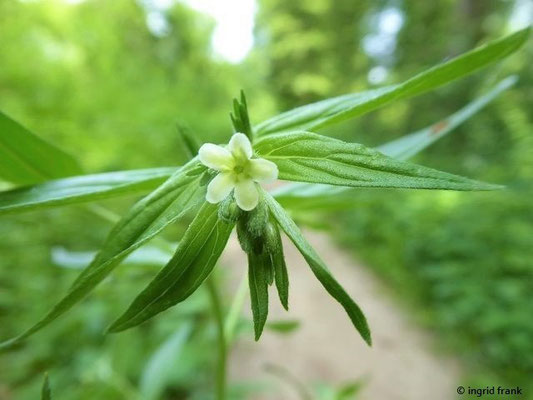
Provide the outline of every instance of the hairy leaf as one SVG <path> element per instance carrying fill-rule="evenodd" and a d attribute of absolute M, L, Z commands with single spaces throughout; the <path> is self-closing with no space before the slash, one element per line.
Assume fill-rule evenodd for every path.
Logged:
<path fill-rule="evenodd" d="M 134 205 L 124 217 L 117 223 L 108 236 L 101 250 L 87 268 L 81 272 L 64 298 L 57 303 L 42 319 L 29 329 L 18 336 L 0 344 L 0 349 L 11 346 L 33 334 L 46 326 L 67 311 L 82 299 L 100 283 L 130 253 L 144 244 L 168 225 L 176 220 L 197 204 L 204 195 L 205 187 L 199 185 L 200 175 L 205 169 L 199 167 L 197 160 L 192 160 L 157 189 Z"/>
<path fill-rule="evenodd" d="M 31 184 L 45 181 L 51 179 L 80 174 L 81 169 L 77 161 L 70 155 L 35 135 L 0 111 L 0 179 L 19 184 Z"/>
<path fill-rule="evenodd" d="M 360 144 L 348 143 L 317 134 L 306 132 L 291 132 L 272 135 L 264 138 L 257 143 L 256 150 L 259 156 L 276 163 L 279 170 L 279 178 L 285 180 L 355 187 L 373 187 L 427 189 L 470 190 L 492 190 L 500 188 L 498 186 L 472 180 L 429 168 L 392 159 L 375 150 L 366 147 Z"/>
<path fill-rule="evenodd" d="M 268 314 L 268 295 L 269 275 L 272 267 L 270 255 L 266 252 L 259 254 L 252 251 L 248 253 L 248 273 L 252 312 L 254 324 L 255 340 L 259 340 L 264 328 Z"/>
<path fill-rule="evenodd" d="M 487 93 L 446 118 L 414 133 L 409 134 L 398 139 L 384 144 L 375 149 L 386 155 L 399 160 L 406 160 L 417 154 L 452 131 L 458 126 L 473 116 L 503 91 L 515 84 L 517 79 L 514 75 L 502 81 Z M 325 184 L 293 183 L 279 188 L 272 193 L 277 200 L 285 206 L 310 209 L 343 208 L 352 208 L 356 204 L 353 200 L 353 189 Z"/>
<path fill-rule="evenodd" d="M 20 212 L 62 205 L 94 201 L 114 197 L 135 194 L 149 191 L 154 189 L 176 172 L 177 168 L 155 168 L 149 169 L 113 172 L 90 175 L 84 175 L 49 181 L 39 184 L 15 189 L 10 191 L 0 192 L 0 214 Z"/>
<path fill-rule="evenodd" d="M 170 261 L 135 299 L 123 315 L 118 318 L 109 328 L 109 332 L 118 332 L 138 325 L 174 305 L 185 300 L 199 287 L 212 271 L 226 244 L 234 225 L 224 222 L 218 218 L 218 206 L 205 202 L 182 238 L 174 255 Z"/>
<path fill-rule="evenodd" d="M 264 198 L 268 205 L 271 213 L 277 221 L 282 229 L 291 240 L 301 253 L 309 265 L 314 274 L 331 296 L 341 304 L 347 313 L 355 327 L 366 342 L 371 346 L 371 334 L 365 317 L 362 311 L 330 273 L 324 263 L 320 258 L 315 251 L 305 239 L 296 225 L 286 212 L 270 194 L 263 192 Z"/>
<path fill-rule="evenodd" d="M 529 36 L 530 28 L 526 28 L 500 39 L 488 43 L 451 60 L 427 70 L 402 83 L 360 93 L 351 94 L 338 97 L 303 106 L 278 115 L 258 125 L 255 129 L 257 136 L 291 130 L 316 130 L 349 119 L 354 118 L 385 105 L 393 101 L 404 99 L 418 95 L 438 87 L 469 74 L 491 63 L 502 59 L 511 54 L 522 46 Z"/>

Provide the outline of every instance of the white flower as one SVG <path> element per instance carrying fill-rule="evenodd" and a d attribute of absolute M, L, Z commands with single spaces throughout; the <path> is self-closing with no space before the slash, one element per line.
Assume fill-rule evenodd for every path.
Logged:
<path fill-rule="evenodd" d="M 224 200 L 234 189 L 234 196 L 237 204 L 242 210 L 249 211 L 257 207 L 259 196 L 257 182 L 265 183 L 277 179 L 278 171 L 276 164 L 261 158 L 251 158 L 253 153 L 251 144 L 247 136 L 242 133 L 235 133 L 226 147 L 209 143 L 202 145 L 199 151 L 199 158 L 202 164 L 220 172 L 208 185 L 206 199 L 209 203 L 218 203 Z"/>

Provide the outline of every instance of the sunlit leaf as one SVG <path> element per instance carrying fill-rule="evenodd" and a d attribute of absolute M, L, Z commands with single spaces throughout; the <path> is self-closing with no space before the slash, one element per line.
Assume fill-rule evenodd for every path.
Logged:
<path fill-rule="evenodd" d="M 154 189 L 176 172 L 177 168 L 155 168 L 153 169 L 123 171 L 89 175 L 84 175 L 49 181 L 4 192 L 0 192 L 0 214 L 19 212 L 62 205 L 95 201 L 108 198 L 136 194 L 146 192 Z"/>
<path fill-rule="evenodd" d="M 179 244 L 175 254 L 169 262 L 141 293 L 136 297 L 125 313 L 114 322 L 109 329 L 110 332 L 118 332 L 135 326 L 149 319 L 172 306 L 188 298 L 203 282 L 211 272 L 222 252 L 229 238 L 234 225 L 225 222 L 218 218 L 218 206 L 206 202 L 202 207 L 187 230 Z"/>
<path fill-rule="evenodd" d="M 197 204 L 205 193 L 205 187 L 199 184 L 201 174 L 205 169 L 199 166 L 197 160 L 192 160 L 177 172 L 152 193 L 136 203 L 111 231 L 101 249 L 89 266 L 81 272 L 64 298 L 57 303 L 44 317 L 28 330 L 16 337 L 0 344 L 0 349 L 11 346 L 33 334 L 46 326 L 67 311 L 82 299 L 100 283 L 130 253 L 144 244 L 168 225 L 176 220 Z"/>
<path fill-rule="evenodd" d="M 381 153 L 400 160 L 406 160 L 420 152 L 452 131 L 458 126 L 473 116 L 503 91 L 509 88 L 518 80 L 513 76 L 502 81 L 487 93 L 446 118 L 423 129 L 382 145 L 376 148 Z M 350 188 L 329 185 L 325 184 L 293 183 L 282 186 L 271 193 L 283 205 L 289 207 L 295 206 L 299 209 L 328 209 L 353 208 L 355 204 L 353 197 L 354 190 Z"/>
<path fill-rule="evenodd" d="M 491 63 L 502 59 L 519 49 L 525 42 L 529 35 L 530 29 L 526 28 L 501 39 L 495 40 L 444 63 L 429 69 L 402 83 L 360 93 L 351 94 L 338 97 L 303 106 L 278 115 L 258 125 L 255 129 L 256 134 L 260 136 L 267 134 L 291 130 L 315 130 L 356 117 L 378 108 L 394 101 L 416 96 L 474 72 L 479 69 Z"/>
<path fill-rule="evenodd" d="M 293 181 L 316 183 L 353 187 L 373 187 L 396 188 L 428 189 L 467 190 L 494 190 L 500 187 L 409 163 L 392 159 L 374 150 L 359 144 L 345 142 L 317 134 L 306 132 L 291 132 L 267 136 L 258 142 L 255 148 L 260 157 L 267 159 L 276 163 L 279 170 L 279 179 Z"/>
<path fill-rule="evenodd" d="M 330 273 L 324 263 L 302 235 L 299 229 L 287 213 L 272 196 L 263 191 L 264 198 L 268 205 L 271 213 L 279 224 L 281 228 L 291 240 L 301 253 L 309 265 L 314 274 L 331 296 L 341 304 L 347 313 L 355 327 L 366 342 L 371 346 L 371 334 L 365 317 L 361 310 L 357 305 Z"/>
<path fill-rule="evenodd" d="M 70 155 L 35 135 L 6 115 L 0 112 L 0 179 L 19 184 L 31 184 L 45 181 L 51 179 L 80 174 L 81 169 L 77 161 Z"/>

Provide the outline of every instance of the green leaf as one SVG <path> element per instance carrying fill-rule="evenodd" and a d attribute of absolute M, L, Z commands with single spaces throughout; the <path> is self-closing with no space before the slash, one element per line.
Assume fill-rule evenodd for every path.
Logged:
<path fill-rule="evenodd" d="M 140 393 L 143 400 L 155 400 L 160 398 L 163 392 L 169 383 L 169 379 L 172 371 L 176 364 L 180 362 L 179 358 L 183 348 L 192 330 L 192 325 L 189 323 L 184 323 L 179 327 L 177 331 L 168 338 L 154 353 L 150 358 L 142 373 L 140 380 Z"/>
<path fill-rule="evenodd" d="M 248 111 L 246 98 L 244 93 L 241 89 L 240 100 L 234 99 L 233 102 L 233 113 L 230 113 L 230 117 L 236 133 L 237 132 L 244 133 L 252 141 L 252 128 L 250 123 Z"/>
<path fill-rule="evenodd" d="M 280 301 L 285 310 L 288 310 L 289 282 L 288 273 L 283 250 L 283 245 L 281 240 L 281 236 L 276 222 L 272 224 L 275 231 L 274 233 L 275 237 L 276 245 L 271 247 L 271 261 L 273 265 L 274 274 L 276 287 L 277 289 Z"/>
<path fill-rule="evenodd" d="M 298 329 L 301 325 L 298 320 L 283 320 L 277 321 L 270 322 L 266 324 L 266 328 L 277 333 L 284 334 L 288 334 L 292 333 Z"/>
<path fill-rule="evenodd" d="M 0 179 L 19 184 L 31 184 L 45 181 L 51 179 L 80 174 L 81 169 L 75 158 L 35 135 L 0 111 Z"/>
<path fill-rule="evenodd" d="M 198 160 L 191 160 L 157 189 L 134 205 L 124 217 L 117 223 L 108 236 L 101 250 L 88 267 L 82 271 L 64 298 L 57 303 L 42 319 L 26 331 L 14 338 L 0 344 L 0 349 L 12 346 L 43 328 L 70 309 L 81 300 L 112 272 L 115 267 L 129 254 L 147 242 L 167 226 L 182 216 L 197 204 L 200 199 L 205 195 L 205 187 L 199 185 L 200 177 L 205 168 L 199 166 Z"/>
<path fill-rule="evenodd" d="M 346 400 L 353 399 L 361 390 L 363 386 L 363 382 L 359 381 L 354 382 L 345 384 L 337 390 L 335 396 L 334 400 Z"/>
<path fill-rule="evenodd" d="M 205 202 L 182 238 L 174 255 L 170 261 L 135 299 L 123 315 L 118 318 L 109 328 L 109 332 L 118 332 L 138 325 L 165 310 L 187 299 L 203 282 L 211 272 L 225 247 L 234 224 L 228 224 L 218 218 L 218 206 Z"/>
<path fill-rule="evenodd" d="M 498 40 L 493 41 L 446 62 L 429 69 L 402 83 L 360 93 L 346 95 L 322 101 L 297 108 L 281 114 L 258 125 L 254 130 L 258 136 L 290 130 L 315 130 L 359 116 L 383 106 L 394 101 L 409 98 L 423 93 L 470 74 L 491 63 L 502 59 L 519 49 L 528 39 L 530 28 L 526 28 Z"/>
<path fill-rule="evenodd" d="M 270 255 L 266 252 L 258 254 L 251 250 L 248 254 L 248 269 L 249 285 L 251 301 L 251 306 L 254 324 L 255 340 L 259 340 L 264 328 L 268 314 L 268 295 L 269 275 L 272 268 L 271 259 Z"/>
<path fill-rule="evenodd" d="M 129 254 L 121 263 L 122 265 L 133 266 L 143 266 L 148 265 L 163 266 L 167 264 L 171 256 L 168 251 L 163 250 L 155 245 L 147 244 Z M 97 254 L 97 251 L 86 251 L 82 252 L 70 251 L 61 246 L 51 248 L 51 256 L 52 262 L 59 267 L 73 269 L 83 269 L 87 267 Z M 177 244 L 169 244 L 176 249 Z"/>
<path fill-rule="evenodd" d="M 0 214 L 20 212 L 63 205 L 94 201 L 114 197 L 135 194 L 149 191 L 154 189 L 176 172 L 177 168 L 155 168 L 149 169 L 113 172 L 90 175 L 84 175 L 49 181 L 39 184 L 15 189 L 10 191 L 0 192 Z"/>
<path fill-rule="evenodd" d="M 52 400 L 51 391 L 49 380 L 48 373 L 45 373 L 41 391 L 41 400 Z"/>
<path fill-rule="evenodd" d="M 365 317 L 362 311 L 330 273 L 324 263 L 303 236 L 299 229 L 286 212 L 271 195 L 263 191 L 264 200 L 267 202 L 271 213 L 282 229 L 291 240 L 301 253 L 309 265 L 314 274 L 331 296 L 341 304 L 347 313 L 355 327 L 366 342 L 371 346 L 371 334 Z"/>
<path fill-rule="evenodd" d="M 425 189 L 469 190 L 494 190 L 500 187 L 409 163 L 392 159 L 376 151 L 360 144 L 348 143 L 317 134 L 306 132 L 292 132 L 272 135 L 264 138 L 257 143 L 255 149 L 260 157 L 270 160 L 277 164 L 279 171 L 279 179 L 285 180 L 355 187 L 375 187 Z"/>
<path fill-rule="evenodd" d="M 377 147 L 377 150 L 384 154 L 399 160 L 406 160 L 420 152 L 449 133 L 478 112 L 501 93 L 515 84 L 518 80 L 516 76 L 511 76 L 502 81 L 486 94 L 480 97 L 453 114 L 430 126 Z"/>
<path fill-rule="evenodd" d="M 487 93 L 446 118 L 414 133 L 409 134 L 398 139 L 384 144 L 376 148 L 380 152 L 395 159 L 406 160 L 417 154 L 452 131 L 458 126 L 473 116 L 503 91 L 515 84 L 517 79 L 514 75 L 503 80 Z M 356 204 L 353 200 L 353 189 L 349 188 L 323 184 L 293 183 L 279 188 L 272 193 L 277 200 L 284 206 L 301 209 L 352 208 Z"/>

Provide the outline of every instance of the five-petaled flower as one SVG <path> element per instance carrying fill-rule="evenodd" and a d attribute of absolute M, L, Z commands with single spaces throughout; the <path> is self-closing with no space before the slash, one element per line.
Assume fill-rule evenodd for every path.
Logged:
<path fill-rule="evenodd" d="M 234 197 L 239 208 L 246 211 L 252 210 L 258 205 L 259 193 L 256 184 L 274 181 L 278 175 L 278 168 L 273 162 L 260 158 L 252 158 L 253 153 L 252 146 L 247 136 L 242 133 L 235 133 L 226 147 L 209 143 L 202 145 L 199 151 L 199 158 L 202 164 L 219 172 L 215 178 L 210 182 L 207 189 L 206 200 L 211 203 L 218 203 L 224 200 L 234 189 Z"/>

